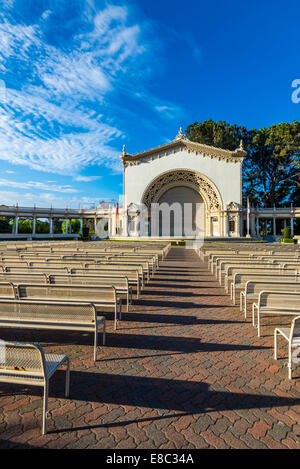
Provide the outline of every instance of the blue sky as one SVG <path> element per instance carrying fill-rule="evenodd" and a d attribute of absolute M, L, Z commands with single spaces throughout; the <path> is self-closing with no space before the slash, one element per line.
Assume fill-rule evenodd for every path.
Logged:
<path fill-rule="evenodd" d="M 137 0 L 133 1 L 69 0 L 2 0 L 0 8 L 0 77 L 7 91 L 0 90 L 0 204 L 9 204 L 69 207 L 89 206 L 103 199 L 117 198 L 122 192 L 122 170 L 119 157 L 124 143 L 129 154 L 162 144 L 174 138 L 180 126 L 184 128 L 192 122 L 210 118 L 257 128 L 280 122 L 299 120 L 300 105 L 291 101 L 293 80 L 300 78 L 299 26 L 300 8 L 299 1 L 216 0 L 212 2 L 197 0 Z"/>

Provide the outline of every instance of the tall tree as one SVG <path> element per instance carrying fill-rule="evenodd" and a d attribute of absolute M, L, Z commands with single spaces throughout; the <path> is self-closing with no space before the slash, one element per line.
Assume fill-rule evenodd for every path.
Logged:
<path fill-rule="evenodd" d="M 266 206 L 294 204 L 299 206 L 299 187 L 297 183 L 299 180 L 299 168 L 300 142 L 300 123 L 295 121 L 292 123 L 282 123 L 266 128 L 259 129 L 254 136 L 243 165 L 243 179 L 244 195 L 249 196 L 251 201 Z"/>
<path fill-rule="evenodd" d="M 269 128 L 255 129 L 248 130 L 244 127 L 230 124 L 224 121 L 216 122 L 210 119 L 201 123 L 195 122 L 187 127 L 186 134 L 190 140 L 234 151 L 242 138 L 244 147 L 247 152 L 243 165 L 243 192 L 244 204 L 248 196 L 252 203 L 262 206 L 284 205 L 289 203 L 300 204 L 299 195 L 299 162 L 300 140 L 300 123 L 296 121 L 292 123 L 284 123 L 273 125 Z"/>

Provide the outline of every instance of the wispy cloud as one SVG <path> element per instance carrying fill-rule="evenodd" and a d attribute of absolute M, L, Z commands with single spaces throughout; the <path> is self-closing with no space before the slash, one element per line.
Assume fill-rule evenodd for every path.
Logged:
<path fill-rule="evenodd" d="M 40 193 L 13 191 L 0 191 L 0 196 L 1 204 L 11 206 L 15 205 L 17 202 L 19 206 L 33 206 L 34 204 L 39 207 L 46 207 L 54 206 L 58 208 L 63 208 L 67 207 L 72 208 L 89 208 L 92 206 L 98 205 L 101 199 L 100 194 L 99 196 L 95 195 L 93 197 L 81 196 L 61 196 L 53 194 L 53 192 L 40 192 Z"/>
<path fill-rule="evenodd" d="M 80 182 L 90 182 L 95 181 L 101 179 L 101 176 L 83 176 L 79 175 L 74 177 L 74 180 Z"/>
<path fill-rule="evenodd" d="M 121 171 L 119 152 L 114 147 L 114 141 L 122 136 L 122 132 L 117 127 L 106 122 L 101 110 L 101 105 L 107 92 L 111 92 L 136 57 L 144 52 L 144 47 L 139 42 L 141 33 L 138 25 L 129 23 L 127 7 L 110 5 L 101 11 L 82 18 L 86 31 L 74 35 L 71 42 L 66 43 L 63 49 L 46 41 L 43 32 L 44 25 L 51 16 L 50 8 L 44 11 L 38 23 L 33 25 L 15 24 L 5 18 L 0 27 L 0 69 L 4 75 L 9 72 L 8 67 L 14 63 L 23 79 L 18 82 L 18 87 L 14 88 L 7 81 L 7 99 L 3 106 L 3 114 L 0 123 L 0 158 L 14 164 L 24 164 L 35 170 L 63 174 L 75 175 L 90 164 L 106 165 L 116 171 Z"/>
<path fill-rule="evenodd" d="M 73 188 L 69 185 L 54 185 L 49 183 L 47 184 L 43 182 L 37 181 L 22 182 L 7 180 L 9 179 L 0 178 L 0 186 L 3 187 L 13 188 L 26 189 L 26 190 L 31 189 L 45 190 L 54 192 L 67 193 L 77 193 L 78 191 L 77 189 Z"/>

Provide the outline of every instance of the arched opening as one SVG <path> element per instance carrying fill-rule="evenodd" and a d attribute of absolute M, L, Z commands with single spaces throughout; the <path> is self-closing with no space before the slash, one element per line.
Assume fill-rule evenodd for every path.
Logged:
<path fill-rule="evenodd" d="M 160 197 L 158 201 L 159 207 L 163 207 L 162 204 L 166 204 L 169 208 L 169 211 L 160 210 L 159 227 L 159 236 L 192 236 L 202 228 L 203 228 L 204 221 L 201 217 L 201 206 L 203 209 L 203 199 L 197 191 L 189 187 L 183 186 L 177 186 L 169 189 Z"/>
<path fill-rule="evenodd" d="M 142 199 L 142 203 L 148 208 L 149 218 L 149 233 L 153 236 L 163 236 L 164 227 L 163 218 L 157 212 L 153 218 L 153 208 L 155 205 L 155 212 L 163 205 L 169 209 L 168 217 L 169 223 L 168 236 L 178 236 L 178 231 L 182 233 L 180 236 L 189 236 L 185 226 L 181 232 L 182 225 L 176 218 L 176 209 L 173 210 L 173 205 L 180 205 L 178 211 L 182 210 L 185 203 L 192 207 L 191 223 L 191 227 L 200 229 L 196 236 L 212 236 L 212 228 L 211 217 L 218 217 L 218 227 L 220 230 L 220 215 L 223 205 L 221 197 L 219 192 L 215 185 L 204 175 L 195 171 L 184 169 L 180 169 L 173 171 L 168 171 L 159 175 L 148 185 L 143 194 Z M 198 205 L 200 208 L 200 216 L 196 213 Z M 168 227 L 167 221 L 164 225 Z M 176 228 L 179 228 L 176 233 Z M 192 237 L 195 237 L 193 232 Z"/>

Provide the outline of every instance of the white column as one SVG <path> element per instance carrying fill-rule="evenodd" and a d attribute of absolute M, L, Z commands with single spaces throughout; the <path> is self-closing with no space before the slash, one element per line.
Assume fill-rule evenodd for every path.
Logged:
<path fill-rule="evenodd" d="M 94 221 L 94 233 L 96 236 L 97 224 L 97 219 L 95 216 Z"/>
<path fill-rule="evenodd" d="M 32 234 L 36 234 L 36 218 L 34 215 L 33 219 Z"/>
<path fill-rule="evenodd" d="M 80 232 L 81 236 L 83 232 L 83 220 L 84 219 L 80 218 Z"/>
<path fill-rule="evenodd" d="M 266 218 L 265 220 L 265 236 L 267 236 L 267 222 L 268 222 Z"/>
<path fill-rule="evenodd" d="M 113 213 L 111 219 L 111 235 L 114 236 L 116 235 L 116 221 L 117 223 L 116 217 L 116 213 Z"/>
<path fill-rule="evenodd" d="M 255 215 L 251 214 L 250 225 L 250 230 L 251 236 L 255 236 Z"/>
<path fill-rule="evenodd" d="M 291 233 L 291 238 L 295 237 L 294 236 L 294 219 L 292 216 L 291 221 L 291 227 L 290 225 Z"/>
<path fill-rule="evenodd" d="M 275 238 L 276 234 L 276 219 L 277 218 L 273 217 L 273 235 Z"/>
<path fill-rule="evenodd" d="M 257 216 L 256 221 L 256 234 L 258 238 L 260 236 L 259 229 L 259 219 Z"/>
<path fill-rule="evenodd" d="M 53 234 L 53 220 L 51 217 L 49 220 L 49 230 L 50 234 Z"/>
<path fill-rule="evenodd" d="M 250 238 L 250 211 L 251 213 L 249 198 L 247 198 L 247 232 L 246 237 L 249 238 Z"/>
<path fill-rule="evenodd" d="M 14 233 L 17 234 L 18 234 L 18 223 L 19 217 L 15 217 L 15 228 Z"/>
<path fill-rule="evenodd" d="M 123 236 L 128 236 L 128 217 L 126 212 L 123 217 Z"/>

